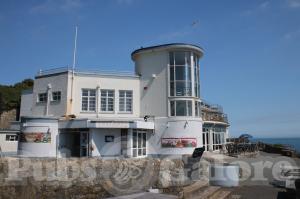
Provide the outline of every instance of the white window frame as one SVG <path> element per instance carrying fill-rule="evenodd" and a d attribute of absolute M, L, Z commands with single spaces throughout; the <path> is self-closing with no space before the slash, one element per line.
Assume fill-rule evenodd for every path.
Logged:
<path fill-rule="evenodd" d="M 48 93 L 46 92 L 42 93 L 38 93 L 37 100 L 38 103 L 46 103 L 48 99 Z M 44 95 L 43 96 L 43 97 L 40 96 Z M 40 100 L 43 99 L 45 100 Z"/>
<path fill-rule="evenodd" d="M 175 99 L 169 100 L 169 116 L 172 117 L 193 117 L 193 100 L 187 99 L 178 98 L 178 100 L 176 97 Z M 183 116 L 179 115 L 181 116 L 177 116 L 176 111 L 176 101 L 185 101 L 186 103 L 186 115 Z M 191 115 L 188 115 L 188 105 L 189 103 L 187 102 L 191 102 Z M 171 115 L 172 109 L 171 103 L 174 102 L 174 107 L 175 111 L 173 116 L 172 113 Z"/>
<path fill-rule="evenodd" d="M 109 89 L 101 89 L 100 92 L 100 112 L 109 113 L 113 113 L 115 110 L 115 90 Z M 113 103 L 113 110 L 108 110 L 109 105 L 108 102 L 109 100 L 107 99 L 112 99 Z M 105 110 L 102 110 L 102 98 L 105 98 Z M 108 95 L 110 91 L 111 93 L 112 91 L 113 95 L 112 97 Z M 104 96 L 101 95 L 105 92 L 106 92 L 106 95 Z"/>
<path fill-rule="evenodd" d="M 146 157 L 147 155 L 147 130 L 133 129 L 132 130 L 132 147 L 131 145 L 132 153 L 132 157 L 135 158 L 139 158 Z M 134 147 L 134 134 L 136 134 L 136 147 Z M 139 145 L 139 139 L 138 141 L 139 133 L 141 136 L 141 145 Z M 141 150 L 141 155 L 139 155 L 139 150 Z M 145 135 L 145 139 L 144 141 L 144 137 Z M 134 151 L 136 151 L 136 155 L 135 153 Z M 145 150 L 145 155 L 144 153 Z"/>
<path fill-rule="evenodd" d="M 81 112 L 96 112 L 97 106 L 97 94 L 96 89 L 82 89 L 81 94 Z M 87 110 L 83 110 L 83 98 L 87 98 Z M 94 98 L 95 104 L 94 110 L 91 110 L 90 103 L 93 98 Z M 87 96 L 83 96 L 83 92 L 86 91 L 88 92 L 88 95 Z M 94 91 L 95 93 L 95 95 L 93 96 L 90 95 L 91 91 Z"/>
<path fill-rule="evenodd" d="M 52 101 L 55 102 L 61 101 L 61 91 L 56 91 L 52 92 Z M 54 99 L 54 97 L 58 98 L 60 99 Z"/>
<path fill-rule="evenodd" d="M 12 134 L 6 134 L 5 140 L 8 142 L 13 142 L 18 141 L 18 135 Z"/>
<path fill-rule="evenodd" d="M 119 90 L 119 112 L 122 113 L 132 113 L 133 111 L 133 91 L 131 90 Z M 131 100 L 131 104 L 130 102 L 131 110 L 129 111 L 127 111 L 127 103 L 130 98 Z M 121 110 L 121 99 L 123 98 L 124 99 L 123 110 Z M 120 96 L 121 92 L 124 92 L 124 97 L 123 97 Z M 126 93 L 131 92 L 131 97 L 126 96 L 129 95 Z"/>

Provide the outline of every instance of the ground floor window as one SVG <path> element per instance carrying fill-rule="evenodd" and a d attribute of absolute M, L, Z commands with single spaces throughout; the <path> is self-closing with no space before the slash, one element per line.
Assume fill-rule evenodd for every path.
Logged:
<path fill-rule="evenodd" d="M 192 101 L 190 100 L 172 100 L 174 101 L 170 101 L 170 112 L 171 116 L 192 116 Z"/>
<path fill-rule="evenodd" d="M 133 143 L 132 144 L 132 151 L 133 157 L 137 157 L 146 156 L 146 138 L 147 136 L 146 131 L 142 130 L 133 129 L 132 138 Z"/>
<path fill-rule="evenodd" d="M 16 135 L 6 135 L 6 141 L 18 141 L 18 136 Z"/>
<path fill-rule="evenodd" d="M 212 149 L 214 150 L 218 150 L 222 149 L 223 145 L 226 143 L 225 138 L 225 131 L 221 132 L 220 131 L 221 128 L 205 127 L 204 127 L 202 131 L 202 135 L 203 145 L 206 151 L 210 150 L 209 149 L 209 146 L 212 145 Z M 223 130 L 226 128 L 222 128 Z M 212 139 L 210 137 L 211 135 L 212 137 Z M 212 143 L 211 144 L 211 139 L 212 141 Z"/>

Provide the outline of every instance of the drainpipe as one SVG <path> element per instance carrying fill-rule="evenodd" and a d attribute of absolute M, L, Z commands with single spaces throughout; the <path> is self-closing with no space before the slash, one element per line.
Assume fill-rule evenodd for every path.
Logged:
<path fill-rule="evenodd" d="M 50 92 L 52 88 L 51 84 L 48 84 L 47 87 L 47 94 L 46 109 L 46 116 L 50 115 L 49 114 L 49 109 L 51 94 L 50 96 L 51 92 Z"/>

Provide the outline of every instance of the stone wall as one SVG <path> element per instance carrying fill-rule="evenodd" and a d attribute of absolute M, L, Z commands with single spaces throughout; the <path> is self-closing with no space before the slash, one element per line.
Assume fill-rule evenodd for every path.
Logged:
<path fill-rule="evenodd" d="M 1 129 L 6 129 L 10 127 L 10 123 L 11 121 L 15 121 L 16 119 L 16 110 L 14 109 L 9 111 L 5 111 L 1 114 L 0 115 L 0 129 L 3 128 Z"/>
<path fill-rule="evenodd" d="M 57 159 L 53 158 L 15 158 L 7 157 L 0 160 L 0 198 L 13 199 L 11 198 L 27 199 L 44 198 L 42 199 L 55 198 L 86 198 L 95 199 L 146 191 L 150 188 L 156 188 L 164 190 L 188 185 L 192 182 L 191 178 L 193 171 L 187 170 L 186 165 L 182 159 L 121 159 L 105 160 L 94 158 L 61 158 Z M 199 173 L 198 166 L 194 166 L 194 172 Z"/>

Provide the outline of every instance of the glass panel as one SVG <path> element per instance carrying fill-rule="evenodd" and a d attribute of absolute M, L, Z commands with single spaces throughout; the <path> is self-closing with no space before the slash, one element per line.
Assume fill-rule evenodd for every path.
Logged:
<path fill-rule="evenodd" d="M 88 90 L 82 90 L 82 96 L 88 96 Z"/>
<path fill-rule="evenodd" d="M 170 101 L 170 107 L 171 113 L 170 111 L 171 116 L 175 116 L 175 102 L 174 101 Z"/>
<path fill-rule="evenodd" d="M 146 149 L 144 147 L 143 152 L 144 157 L 146 154 Z"/>
<path fill-rule="evenodd" d="M 171 52 L 169 54 L 169 63 L 170 65 L 174 65 L 174 54 L 175 53 Z"/>
<path fill-rule="evenodd" d="M 170 66 L 170 81 L 174 81 L 174 67 L 172 66 Z"/>
<path fill-rule="evenodd" d="M 191 96 L 191 82 L 179 81 L 181 82 L 177 81 L 176 84 L 176 96 Z"/>
<path fill-rule="evenodd" d="M 137 157 L 137 149 L 133 149 L 133 157 Z"/>
<path fill-rule="evenodd" d="M 141 147 L 146 147 L 146 133 L 143 133 L 143 146 Z"/>
<path fill-rule="evenodd" d="M 142 149 L 138 149 L 138 156 L 141 156 L 142 154 Z"/>
<path fill-rule="evenodd" d="M 142 146 L 142 134 L 140 133 L 138 133 L 138 148 L 141 148 Z"/>
<path fill-rule="evenodd" d="M 137 148 L 137 133 L 135 132 L 134 131 L 132 137 L 133 135 L 133 148 Z"/>
<path fill-rule="evenodd" d="M 96 91 L 94 90 L 90 90 L 90 96 L 96 96 Z"/>
<path fill-rule="evenodd" d="M 175 52 L 175 65 L 185 65 L 185 52 Z"/>
<path fill-rule="evenodd" d="M 176 80 L 184 80 L 191 81 L 191 67 L 183 66 L 176 66 L 176 72 L 175 70 L 176 75 L 175 73 L 176 77 Z"/>
<path fill-rule="evenodd" d="M 186 114 L 186 101 L 176 101 L 176 116 L 185 116 Z"/>
<path fill-rule="evenodd" d="M 187 114 L 188 116 L 192 116 L 192 101 L 187 101 Z"/>
<path fill-rule="evenodd" d="M 174 96 L 174 87 L 175 83 L 174 82 L 170 82 L 170 96 Z"/>

